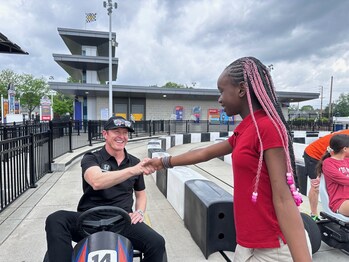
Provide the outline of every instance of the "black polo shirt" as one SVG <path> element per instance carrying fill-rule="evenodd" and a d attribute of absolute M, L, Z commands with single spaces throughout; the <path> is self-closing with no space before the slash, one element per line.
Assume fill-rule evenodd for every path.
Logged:
<path fill-rule="evenodd" d="M 121 170 L 138 164 L 140 160 L 132 155 L 125 150 L 125 158 L 119 166 L 114 158 L 106 150 L 104 146 L 103 148 L 95 152 L 87 153 L 84 156 L 81 162 L 83 187 L 83 195 L 80 200 L 78 206 L 78 211 L 84 211 L 96 206 L 107 205 L 116 206 L 122 208 L 128 212 L 132 212 L 133 201 L 133 190 L 140 191 L 145 189 L 145 185 L 143 175 L 134 176 L 123 182 L 110 188 L 101 190 L 95 190 L 85 181 L 84 176 L 85 171 L 90 167 L 95 166 L 99 166 L 102 170 L 111 171 Z M 106 171 L 104 175 L 109 175 Z"/>

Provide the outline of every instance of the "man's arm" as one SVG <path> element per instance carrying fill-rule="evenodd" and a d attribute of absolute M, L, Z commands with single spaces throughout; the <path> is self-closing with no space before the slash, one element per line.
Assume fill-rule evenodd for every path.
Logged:
<path fill-rule="evenodd" d="M 131 213 L 130 215 L 131 219 L 131 223 L 133 224 L 144 221 L 144 214 L 146 210 L 146 205 L 147 199 L 145 190 L 140 190 L 142 191 L 135 191 L 135 199 L 136 197 L 135 204 L 135 212 Z"/>
<path fill-rule="evenodd" d="M 106 189 L 123 182 L 128 179 L 134 176 L 145 174 L 149 174 L 148 168 L 142 166 L 141 162 L 137 164 L 137 165 L 120 170 L 103 172 L 99 166 L 94 166 L 90 167 L 86 170 L 84 174 L 84 178 L 88 184 L 90 184 L 93 189 L 96 190 Z"/>

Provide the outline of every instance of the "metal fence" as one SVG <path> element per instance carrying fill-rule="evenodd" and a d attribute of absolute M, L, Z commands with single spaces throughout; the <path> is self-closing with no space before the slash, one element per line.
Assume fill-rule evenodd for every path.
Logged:
<path fill-rule="evenodd" d="M 28 189 L 35 187 L 38 180 L 51 171 L 51 165 L 55 158 L 56 158 L 81 147 L 91 145 L 104 140 L 102 132 L 105 121 L 52 121 L 48 122 L 30 122 L 0 125 L 0 158 L 1 162 L 0 175 L 0 213 L 3 210 Z M 217 131 L 226 132 L 235 128 L 233 124 L 229 123 L 222 123 L 212 124 L 207 121 L 196 122 L 192 121 L 180 121 L 160 120 L 158 121 L 141 121 L 134 123 L 135 132 L 130 134 L 130 138 L 137 137 L 150 137 L 154 135 L 162 135 L 174 133 L 211 132 Z"/>
<path fill-rule="evenodd" d="M 35 187 L 38 180 L 51 171 L 51 165 L 56 158 L 81 147 L 86 146 L 91 146 L 95 143 L 104 141 L 102 132 L 105 121 L 53 121 L 41 123 L 27 123 L 8 125 L 0 125 L 0 159 L 1 163 L 0 174 L 0 213 L 18 197 L 31 187 Z M 163 135 L 191 133 L 219 132 L 228 134 L 229 131 L 233 131 L 239 123 L 217 123 L 213 124 L 208 121 L 203 121 L 197 122 L 189 120 L 182 121 L 164 120 L 158 120 L 154 121 L 137 121 L 134 125 L 135 132 L 130 134 L 130 138 L 137 137 L 150 137 L 156 135 Z M 304 125 L 306 130 L 310 129 L 308 125 Z M 299 127 L 293 126 L 294 131 Z M 314 131 L 314 126 L 311 126 L 311 130 Z"/>
<path fill-rule="evenodd" d="M 49 147 L 50 131 L 47 132 L 22 136 L 1 141 L 0 142 L 0 158 L 1 162 L 0 175 L 0 212 L 10 204 L 29 188 L 34 187 L 36 182 L 47 173 L 51 171 L 50 170 L 52 159 Z"/>

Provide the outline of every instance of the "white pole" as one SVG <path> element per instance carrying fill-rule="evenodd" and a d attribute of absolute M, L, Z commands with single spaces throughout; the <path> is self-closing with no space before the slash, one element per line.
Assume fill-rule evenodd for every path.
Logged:
<path fill-rule="evenodd" d="M 323 86 L 319 86 L 321 87 L 320 92 L 321 90 L 320 98 L 321 102 L 320 109 L 320 119 L 322 119 L 322 113 L 323 109 L 322 111 L 323 107 Z"/>
<path fill-rule="evenodd" d="M 331 79 L 330 92 L 329 108 L 329 118 L 331 122 L 332 120 L 333 115 L 332 108 L 332 96 L 333 80 L 333 76 L 331 76 Z"/>
<path fill-rule="evenodd" d="M 51 106 L 50 104 L 51 108 L 51 122 L 53 119 L 53 93 L 51 90 Z"/>
<path fill-rule="evenodd" d="M 4 107 L 3 109 L 4 106 L 3 95 L 1 95 L 1 122 L 4 123 Z"/>
<path fill-rule="evenodd" d="M 113 114 L 113 102 L 112 83 L 112 10 L 114 6 L 115 10 L 117 8 L 117 4 L 115 2 L 113 5 L 112 0 L 108 0 L 108 4 L 105 0 L 104 3 L 103 2 L 105 8 L 107 8 L 109 17 L 109 105 L 108 114 L 110 118 Z"/>
<path fill-rule="evenodd" d="M 111 12 L 112 7 L 110 5 L 109 20 L 109 116 L 110 118 L 113 114 L 113 105 L 112 88 L 112 31 L 112 10 Z M 109 6 L 111 3 L 111 1 L 109 0 Z"/>

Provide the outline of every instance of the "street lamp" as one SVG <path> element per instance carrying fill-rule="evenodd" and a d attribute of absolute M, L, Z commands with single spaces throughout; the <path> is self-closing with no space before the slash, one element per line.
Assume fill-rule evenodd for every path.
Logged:
<path fill-rule="evenodd" d="M 113 3 L 112 0 L 108 0 L 103 2 L 103 6 L 107 9 L 109 17 L 109 116 L 110 118 L 113 114 L 113 106 L 112 87 L 112 15 L 111 17 L 113 8 L 117 9 L 117 3 Z"/>
<path fill-rule="evenodd" d="M 320 119 L 322 119 L 323 107 L 323 86 L 319 86 L 320 88 L 320 102 L 321 100 L 320 109 Z"/>
<path fill-rule="evenodd" d="M 330 90 L 330 94 L 329 109 L 329 118 L 331 122 L 332 120 L 333 115 L 332 108 L 332 96 L 333 80 L 333 76 L 331 76 L 331 81 Z"/>

